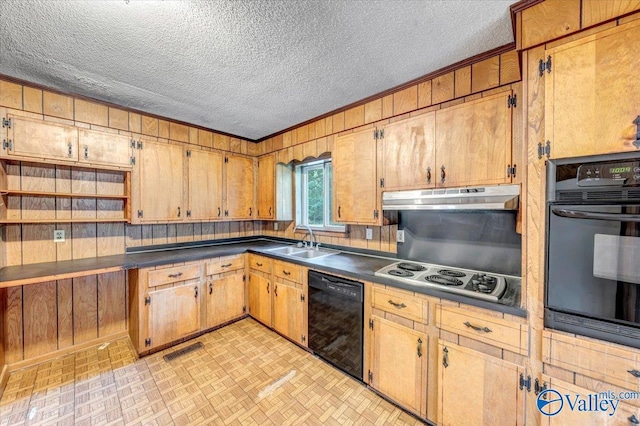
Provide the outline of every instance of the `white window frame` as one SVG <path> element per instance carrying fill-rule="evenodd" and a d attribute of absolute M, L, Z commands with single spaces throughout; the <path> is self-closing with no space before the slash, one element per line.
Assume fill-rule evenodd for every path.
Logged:
<path fill-rule="evenodd" d="M 328 221 L 331 217 L 329 193 L 326 189 L 331 184 L 327 168 L 332 167 L 330 159 L 324 159 L 300 164 L 295 167 L 296 185 L 296 227 L 305 226 L 309 226 L 313 231 L 346 232 L 346 225 L 331 225 Z M 324 225 L 308 225 L 308 198 L 307 194 L 308 180 L 308 172 L 316 169 L 324 169 L 323 177 L 324 179 L 323 185 L 324 191 Z"/>

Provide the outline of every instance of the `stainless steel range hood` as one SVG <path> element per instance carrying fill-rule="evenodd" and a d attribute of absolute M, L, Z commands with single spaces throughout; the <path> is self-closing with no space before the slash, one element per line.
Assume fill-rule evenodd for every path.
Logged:
<path fill-rule="evenodd" d="M 499 186 L 475 187 L 443 189 L 388 192 L 383 193 L 383 210 L 518 210 L 520 185 L 501 185 Z"/>

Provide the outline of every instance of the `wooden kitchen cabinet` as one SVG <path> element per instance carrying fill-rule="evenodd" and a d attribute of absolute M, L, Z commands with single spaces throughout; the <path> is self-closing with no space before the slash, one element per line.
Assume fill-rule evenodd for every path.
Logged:
<path fill-rule="evenodd" d="M 144 268 L 129 271 L 129 331 L 132 342 L 138 353 L 146 352 L 183 338 L 201 330 L 202 267 L 201 263 L 188 263 L 190 264 L 165 265 L 154 268 Z"/>
<path fill-rule="evenodd" d="M 403 406 L 413 411 L 422 417 L 426 417 L 427 391 L 427 383 L 428 335 L 388 320 L 372 315 L 373 330 L 371 334 L 372 360 L 372 368 L 370 374 L 370 382 L 371 386 Z"/>
<path fill-rule="evenodd" d="M 227 155 L 225 158 L 225 177 L 224 181 L 225 193 L 225 207 L 224 212 L 225 220 L 249 220 L 254 218 L 254 161 L 252 158 L 233 155 Z"/>
<path fill-rule="evenodd" d="M 469 185 L 480 185 L 510 183 L 512 178 L 507 169 L 512 166 L 512 108 L 508 102 L 512 94 L 511 90 L 436 111 L 435 118 L 436 169 L 434 178 L 438 187 L 451 187 Z"/>
<path fill-rule="evenodd" d="M 271 316 L 272 312 L 272 303 L 271 299 L 272 285 L 271 279 L 250 271 L 249 275 L 248 292 L 248 298 L 249 314 L 254 318 L 270 328 L 272 324 L 272 320 Z"/>
<path fill-rule="evenodd" d="M 205 289 L 206 294 L 205 298 L 206 314 L 205 328 L 211 328 L 241 317 L 245 314 L 246 309 L 245 298 L 245 288 L 244 255 L 239 255 L 219 258 L 205 262 L 205 272 L 206 276 Z"/>
<path fill-rule="evenodd" d="M 73 126 L 50 122 L 11 114 L 7 114 L 6 118 L 12 122 L 8 128 L 6 138 L 3 142 L 1 154 L 7 158 L 16 158 L 52 160 L 58 162 L 78 162 L 78 128 Z"/>
<path fill-rule="evenodd" d="M 78 154 L 78 158 L 79 162 L 93 165 L 109 166 L 127 169 L 132 169 L 131 159 L 132 160 L 131 135 L 114 134 L 85 129 L 78 129 L 78 143 L 79 147 Z"/>
<path fill-rule="evenodd" d="M 393 123 L 385 126 L 382 141 L 382 149 L 378 160 L 383 166 L 382 183 L 384 190 L 397 190 L 431 188 L 435 186 L 436 178 L 440 174 L 435 171 L 435 112 L 425 114 Z"/>
<path fill-rule="evenodd" d="M 259 158 L 257 162 L 257 181 L 256 185 L 257 211 L 257 219 L 268 220 L 292 220 L 293 216 L 293 171 L 291 166 L 280 163 L 275 163 L 275 154 L 269 154 Z"/>
<path fill-rule="evenodd" d="M 137 209 L 132 214 L 135 223 L 155 222 L 182 221 L 186 213 L 183 197 L 183 179 L 184 173 L 183 168 L 185 155 L 184 150 L 181 146 L 147 140 L 143 140 L 140 149 L 136 150 L 137 159 L 134 174 L 137 174 L 137 183 L 132 190 L 132 196 Z"/>
<path fill-rule="evenodd" d="M 334 150 L 332 154 L 333 176 L 333 217 L 336 222 L 347 224 L 365 224 L 378 225 L 382 224 L 381 199 L 378 188 L 377 171 L 377 141 L 374 137 L 375 128 L 366 129 L 338 135 L 335 140 Z"/>
<path fill-rule="evenodd" d="M 186 220 L 206 220 L 223 219 L 223 187 L 222 183 L 223 171 L 223 157 L 221 153 L 217 152 L 192 149 L 186 151 L 188 183 Z"/>
<path fill-rule="evenodd" d="M 637 53 L 637 42 L 640 38 L 640 21 L 634 21 L 553 48 L 545 51 L 545 57 L 540 59 L 546 61 L 550 58 L 550 72 L 544 72 L 545 86 L 545 137 L 550 143 L 550 158 L 560 158 L 630 151 L 637 151 L 640 147 L 638 132 L 640 122 L 634 123 L 640 112 L 640 80 L 638 74 L 640 59 Z"/>
<path fill-rule="evenodd" d="M 498 358 L 467 348 L 439 340 L 438 349 L 438 379 L 438 424 L 445 425 L 478 424 L 492 425 L 515 424 L 520 425 L 524 424 L 524 402 L 526 391 L 519 389 L 520 375 L 524 373 L 524 368 Z"/>
<path fill-rule="evenodd" d="M 273 328 L 277 331 L 300 345 L 306 346 L 306 334 L 303 329 L 303 320 L 305 297 L 304 299 L 302 290 L 292 285 L 288 285 L 282 282 L 274 282 L 273 301 Z"/>

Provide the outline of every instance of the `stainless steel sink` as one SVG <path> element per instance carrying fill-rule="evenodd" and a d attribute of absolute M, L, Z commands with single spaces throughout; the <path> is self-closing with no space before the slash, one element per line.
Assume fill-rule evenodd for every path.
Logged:
<path fill-rule="evenodd" d="M 313 259 L 328 256 L 339 253 L 340 251 L 321 248 L 319 249 L 301 248 L 297 247 L 288 246 L 268 250 L 272 253 L 296 258 L 307 259 Z"/>

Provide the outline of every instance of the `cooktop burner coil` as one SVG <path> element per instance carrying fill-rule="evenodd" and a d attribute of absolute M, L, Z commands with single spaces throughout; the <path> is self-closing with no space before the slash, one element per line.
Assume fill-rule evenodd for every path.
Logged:
<path fill-rule="evenodd" d="M 425 280 L 429 282 L 450 286 L 459 286 L 463 284 L 463 282 L 455 277 L 451 277 L 440 275 L 430 275 L 425 277 Z"/>

